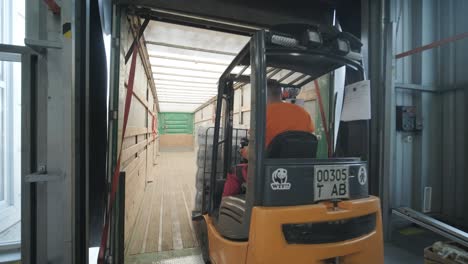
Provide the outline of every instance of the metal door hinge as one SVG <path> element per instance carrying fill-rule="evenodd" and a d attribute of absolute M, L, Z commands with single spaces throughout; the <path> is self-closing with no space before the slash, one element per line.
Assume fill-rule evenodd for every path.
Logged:
<path fill-rule="evenodd" d="M 54 181 L 59 180 L 65 177 L 65 174 L 62 172 L 57 172 L 53 173 L 47 172 L 47 170 L 46 165 L 39 165 L 38 168 L 37 172 L 32 173 L 25 176 L 25 182 L 31 183 L 36 182 L 43 182 Z"/>
<path fill-rule="evenodd" d="M 62 49 L 63 45 L 61 42 L 45 40 L 38 40 L 29 38 L 25 38 L 25 44 L 34 50 L 40 53 L 45 53 L 43 52 L 47 49 Z"/>
<path fill-rule="evenodd" d="M 120 38 L 113 38 L 114 42 L 113 40 L 113 46 L 114 48 L 120 46 Z"/>
<path fill-rule="evenodd" d="M 110 110 L 109 113 L 109 119 L 112 120 L 117 120 L 118 118 L 118 111 L 116 110 Z"/>

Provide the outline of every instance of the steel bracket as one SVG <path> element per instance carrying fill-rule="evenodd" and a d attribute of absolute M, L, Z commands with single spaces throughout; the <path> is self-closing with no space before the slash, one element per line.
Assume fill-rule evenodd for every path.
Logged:
<path fill-rule="evenodd" d="M 38 171 L 31 174 L 26 175 L 25 178 L 25 182 L 32 183 L 39 182 L 43 182 L 54 181 L 62 179 L 65 177 L 65 173 L 61 172 L 50 173 L 48 172 L 47 171 L 46 165 L 39 165 L 38 170 Z"/>
<path fill-rule="evenodd" d="M 25 44 L 34 50 L 40 53 L 44 53 L 45 50 L 50 48 L 51 49 L 62 49 L 62 43 L 56 41 L 40 40 L 28 38 L 25 38 Z"/>
<path fill-rule="evenodd" d="M 116 110 L 110 110 L 109 117 L 110 120 L 117 120 L 118 118 L 118 111 Z"/>
<path fill-rule="evenodd" d="M 424 214 L 407 207 L 399 207 L 401 208 L 392 209 L 392 214 L 400 217 L 429 230 L 438 234 L 448 239 L 455 241 L 464 246 L 468 246 L 468 233 L 447 224 Z"/>

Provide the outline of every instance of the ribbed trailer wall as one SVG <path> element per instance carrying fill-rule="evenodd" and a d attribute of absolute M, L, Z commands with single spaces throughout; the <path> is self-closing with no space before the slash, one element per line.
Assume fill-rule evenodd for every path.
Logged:
<path fill-rule="evenodd" d="M 142 48 L 138 54 L 135 71 L 135 79 L 134 88 L 126 133 L 122 146 L 121 170 L 126 172 L 125 199 L 125 246 L 127 249 L 130 236 L 133 231 L 140 208 L 142 205 L 145 189 L 148 183 L 154 181 L 157 171 L 155 170 L 156 160 L 159 148 L 158 144 L 159 140 L 159 136 L 157 126 L 153 129 L 153 114 L 157 120 L 156 96 L 151 88 L 150 82 L 152 81 L 151 76 L 148 76 L 145 70 L 146 59 L 145 56 L 146 48 Z M 125 64 L 125 54 L 127 53 L 134 38 L 129 18 L 123 15 L 121 29 L 121 49 L 119 97 L 119 140 L 121 136 L 121 127 L 123 123 L 124 110 L 124 106 L 130 69 L 131 61 Z"/>

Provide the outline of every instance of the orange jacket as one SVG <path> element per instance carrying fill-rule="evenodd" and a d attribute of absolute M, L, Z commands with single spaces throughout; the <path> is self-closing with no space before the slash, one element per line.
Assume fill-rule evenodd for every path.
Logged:
<path fill-rule="evenodd" d="M 268 146 L 274 137 L 286 131 L 297 131 L 314 132 L 314 125 L 309 114 L 301 107 L 297 105 L 289 103 L 275 103 L 267 105 L 266 128 L 266 140 L 265 145 Z M 222 197 L 240 194 L 242 183 L 246 181 L 248 164 L 238 164 L 228 173 L 224 187 L 223 193 Z M 244 148 L 240 151 L 246 151 L 248 148 Z M 243 157 L 247 156 L 246 153 L 242 153 Z"/>
<path fill-rule="evenodd" d="M 274 137 L 284 132 L 289 131 L 297 131 L 314 132 L 315 128 L 312 120 L 309 114 L 301 107 L 295 104 L 278 102 L 280 103 L 272 103 L 267 106 L 266 121 L 266 131 L 265 146 L 268 146 Z"/>

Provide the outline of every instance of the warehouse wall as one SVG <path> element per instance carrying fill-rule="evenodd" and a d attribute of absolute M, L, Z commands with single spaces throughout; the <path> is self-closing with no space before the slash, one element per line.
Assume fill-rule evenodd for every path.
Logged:
<path fill-rule="evenodd" d="M 155 172 L 156 159 L 159 147 L 158 146 L 159 136 L 157 132 L 157 126 L 153 131 L 153 117 L 157 119 L 157 102 L 155 93 L 151 86 L 152 77 L 146 73 L 144 65 L 146 61 L 145 49 L 140 49 L 137 59 L 135 72 L 134 91 L 132 99 L 127 128 L 125 137 L 122 145 L 121 170 L 126 172 L 125 209 L 125 247 L 126 247 L 135 224 L 136 219 L 141 206 L 144 192 L 147 183 L 155 180 Z M 120 68 L 119 103 L 119 125 L 122 126 L 124 112 L 124 106 L 127 89 L 131 60 L 126 65 L 124 58 L 133 40 L 133 33 L 129 18 L 122 16 L 121 33 Z M 120 126 L 119 133 L 119 139 L 122 130 Z"/>
<path fill-rule="evenodd" d="M 393 207 L 408 206 L 422 210 L 423 190 L 425 186 L 432 187 L 432 211 L 450 223 L 468 226 L 468 195 L 465 191 L 468 187 L 468 179 L 465 173 L 468 161 L 467 119 L 466 110 L 468 78 L 466 71 L 468 67 L 468 39 L 464 39 L 407 57 L 395 61 L 396 105 L 416 105 L 423 121 L 423 131 L 419 133 L 396 133 L 396 142 L 394 160 L 395 174 L 392 178 L 391 201 Z M 468 8 L 468 2 L 461 0 L 446 1 L 438 0 L 420 0 L 416 1 L 394 0 L 393 4 L 395 25 L 394 52 L 396 54 L 468 31 L 468 19 L 465 12 Z M 418 89 L 433 90 L 427 91 L 408 89 L 408 84 L 415 84 Z M 398 88 L 405 85 L 406 89 Z"/>

